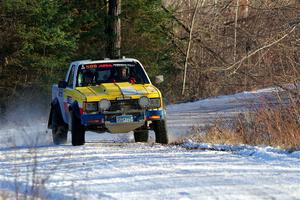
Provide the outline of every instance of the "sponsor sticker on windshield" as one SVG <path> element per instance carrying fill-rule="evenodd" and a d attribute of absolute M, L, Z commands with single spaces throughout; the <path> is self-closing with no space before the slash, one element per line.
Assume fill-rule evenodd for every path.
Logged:
<path fill-rule="evenodd" d="M 113 64 L 107 63 L 104 63 L 100 64 L 88 64 L 84 65 L 81 69 L 90 69 L 105 68 L 109 68 L 113 67 Z"/>
<path fill-rule="evenodd" d="M 133 63 L 101 63 L 97 64 L 97 63 L 95 64 L 86 64 L 82 66 L 81 65 L 81 69 L 90 69 L 105 68 L 120 67 L 135 67 L 135 64 Z"/>

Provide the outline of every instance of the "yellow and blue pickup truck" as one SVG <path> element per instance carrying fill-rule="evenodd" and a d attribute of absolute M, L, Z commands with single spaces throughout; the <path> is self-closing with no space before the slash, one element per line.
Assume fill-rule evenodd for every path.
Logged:
<path fill-rule="evenodd" d="M 166 123 L 166 114 L 163 103 L 161 93 L 151 82 L 142 64 L 137 59 L 122 58 L 124 59 L 112 60 L 107 59 L 94 61 L 90 60 L 75 61 L 71 63 L 65 79 L 52 86 L 52 98 L 51 107 L 48 124 L 48 128 L 52 129 L 53 140 L 54 144 L 62 144 L 67 142 L 67 134 L 69 129 L 71 132 L 71 141 L 74 146 L 85 144 L 85 131 L 92 131 L 100 133 L 106 132 L 115 133 L 127 133 L 133 131 L 136 142 L 147 142 L 148 138 L 148 131 L 151 130 L 155 131 L 156 143 L 168 144 L 168 139 Z"/>

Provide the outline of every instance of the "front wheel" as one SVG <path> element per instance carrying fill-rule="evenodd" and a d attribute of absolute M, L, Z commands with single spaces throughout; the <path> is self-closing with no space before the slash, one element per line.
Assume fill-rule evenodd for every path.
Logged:
<path fill-rule="evenodd" d="M 147 142 L 148 140 L 148 130 L 137 130 L 139 131 L 134 131 L 134 134 L 135 142 Z"/>
<path fill-rule="evenodd" d="M 72 145 L 75 146 L 84 145 L 85 141 L 85 130 L 83 125 L 81 125 L 81 123 L 80 119 L 77 118 L 74 112 L 70 111 L 71 121 L 71 129 L 72 141 Z"/>
<path fill-rule="evenodd" d="M 164 144 L 168 144 L 168 139 L 167 130 L 166 121 L 164 120 L 160 120 L 162 121 L 155 121 L 151 122 L 153 123 L 153 129 L 155 133 L 156 141 L 158 143 Z"/>
<path fill-rule="evenodd" d="M 65 144 L 67 142 L 67 138 L 68 128 L 66 124 L 60 120 L 58 116 L 57 111 L 53 109 L 51 113 L 52 113 L 52 117 L 51 115 L 52 121 L 52 133 L 53 143 L 56 145 Z"/>

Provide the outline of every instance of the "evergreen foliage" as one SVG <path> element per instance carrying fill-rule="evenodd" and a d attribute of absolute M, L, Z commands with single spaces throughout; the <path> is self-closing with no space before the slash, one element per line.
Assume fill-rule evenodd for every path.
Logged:
<path fill-rule="evenodd" d="M 156 75 L 163 74 L 168 79 L 173 74 L 174 70 L 171 60 L 172 53 L 174 50 L 171 43 L 167 33 L 170 28 L 171 30 L 172 19 L 170 13 L 166 13 L 162 8 L 162 0 L 129 0 L 124 3 L 122 9 L 122 32 L 123 36 L 122 45 L 122 54 L 125 56 L 132 57 L 140 59 L 143 63 L 151 79 Z M 158 85 L 163 91 L 170 89 L 168 86 L 168 81 L 164 81 L 163 85 Z"/>
<path fill-rule="evenodd" d="M 14 97 L 18 93 L 18 89 L 29 87 L 40 87 L 50 91 L 51 85 L 64 77 L 69 64 L 72 60 L 89 59 L 103 59 L 107 54 L 106 49 L 108 41 L 114 36 L 108 33 L 107 28 L 112 19 L 108 14 L 108 1 L 90 1 L 86 0 L 82 1 L 49 0 L 8 0 L 0 2 L 0 14 L 1 18 L 0 31 L 0 73 L 1 83 L 0 88 L 3 95 L 0 102 L 4 102 L 10 97 Z M 166 36 L 162 31 L 168 21 L 168 17 L 160 6 L 162 1 L 158 0 L 151 1 L 135 0 L 122 1 L 122 12 L 121 16 L 122 22 L 122 55 L 139 59 L 147 66 L 152 66 L 146 70 L 154 72 L 149 74 L 156 74 L 160 68 L 168 63 L 168 40 Z"/>
<path fill-rule="evenodd" d="M 286 1 L 258 0 L 254 1 L 244 0 L 238 8 L 235 1 L 230 0 L 218 1 L 212 3 L 206 0 L 196 13 L 194 32 L 190 30 L 190 22 L 196 7 L 196 0 L 186 1 L 164 0 L 122 0 L 121 17 L 121 55 L 139 59 L 144 65 L 151 78 L 161 74 L 165 76 L 165 82 L 159 86 L 163 93 L 171 101 L 198 99 L 204 97 L 231 93 L 243 90 L 248 90 L 286 83 L 299 82 L 299 10 L 300 6 L 299 1 L 292 0 Z M 0 81 L 0 106 L 10 98 L 20 94 L 20 90 L 25 88 L 39 87 L 47 90 L 50 95 L 51 85 L 64 77 L 69 63 L 74 60 L 89 59 L 102 59 L 110 55 L 114 55 L 111 45 L 116 35 L 111 25 L 116 21 L 115 16 L 111 15 L 112 7 L 118 0 L 93 1 L 87 0 L 75 1 L 65 0 L 2 0 L 0 4 Z M 187 71 L 186 94 L 182 97 L 181 92 L 184 63 L 186 59 L 187 43 L 190 43 L 190 55 L 187 60 Z M 279 39 L 285 35 L 284 39 Z"/>

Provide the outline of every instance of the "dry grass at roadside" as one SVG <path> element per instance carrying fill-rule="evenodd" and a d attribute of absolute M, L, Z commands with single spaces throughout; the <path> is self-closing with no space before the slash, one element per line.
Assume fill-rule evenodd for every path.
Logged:
<path fill-rule="evenodd" d="M 283 104 L 279 106 L 267 105 L 250 113 L 240 114 L 233 120 L 233 125 L 229 127 L 224 125 L 220 120 L 215 122 L 214 126 L 208 128 L 207 133 L 202 133 L 195 131 L 193 135 L 189 138 L 196 142 L 220 144 L 229 144 L 234 145 L 238 144 L 259 145 L 265 145 L 287 149 L 300 149 L 300 102 L 295 101 L 288 105 L 289 106 Z"/>
<path fill-rule="evenodd" d="M 8 191 L 0 190 L 0 200 L 6 200 L 10 199 L 9 196 L 10 196 Z"/>

